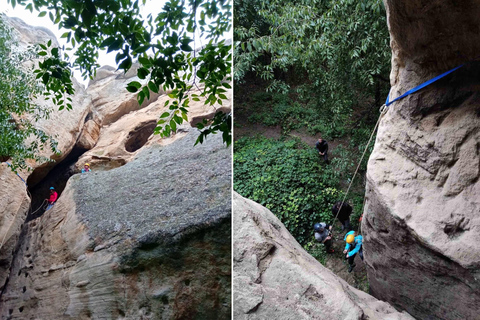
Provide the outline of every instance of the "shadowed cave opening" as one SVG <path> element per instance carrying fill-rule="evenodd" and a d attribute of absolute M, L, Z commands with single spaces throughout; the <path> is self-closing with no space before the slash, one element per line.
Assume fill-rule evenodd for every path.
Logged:
<path fill-rule="evenodd" d="M 134 152 L 141 148 L 141 147 L 145 145 L 148 140 L 148 138 L 152 135 L 157 124 L 156 120 L 153 120 L 142 124 L 138 126 L 132 131 L 129 134 L 126 141 L 125 146 L 126 151 L 130 152 Z"/>
<path fill-rule="evenodd" d="M 32 198 L 31 201 L 31 209 L 27 217 L 26 222 L 28 222 L 42 216 L 45 211 L 45 204 L 42 205 L 45 199 L 49 197 L 50 193 L 50 187 L 54 187 L 59 197 L 63 191 L 69 178 L 75 173 L 75 164 L 81 156 L 88 150 L 75 146 L 66 158 L 59 163 L 48 173 L 46 177 L 41 180 L 37 183 L 35 183 L 30 186 L 30 179 L 27 180 L 28 188 Z"/>

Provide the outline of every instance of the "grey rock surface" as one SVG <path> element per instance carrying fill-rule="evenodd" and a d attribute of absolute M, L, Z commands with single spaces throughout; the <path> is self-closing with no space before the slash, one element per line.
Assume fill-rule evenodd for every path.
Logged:
<path fill-rule="evenodd" d="M 405 312 L 398 312 L 392 306 L 350 286 L 323 266 L 303 249 L 290 234 L 279 220 L 267 209 L 259 204 L 244 198 L 234 192 L 233 201 L 234 212 L 233 229 L 234 244 L 233 264 L 234 319 L 343 319 L 377 319 L 388 320 L 413 318 Z"/>
<path fill-rule="evenodd" d="M 468 1 L 461 4 L 450 1 L 433 2 L 427 1 L 387 1 L 386 6 L 392 46 L 391 100 L 408 90 L 460 64 L 466 63 L 462 68 L 416 93 L 392 104 L 380 124 L 374 150 L 369 160 L 367 175 L 367 198 L 362 225 L 364 237 L 365 259 L 372 294 L 421 319 L 477 319 L 480 308 L 480 250 L 476 244 L 480 242 L 480 155 L 480 66 L 475 60 L 479 51 L 480 6 L 478 1 Z"/>
<path fill-rule="evenodd" d="M 123 166 L 109 171 L 78 174 L 71 178 L 56 205 L 41 217 L 28 223 L 25 229 L 17 257 L 13 264 L 8 284 L 0 299 L 0 315 L 2 319 L 230 319 L 231 253 L 231 150 L 222 143 L 220 135 L 209 137 L 208 143 L 193 147 L 197 132 L 190 132 L 167 146 L 151 146 L 140 151 L 135 159 Z"/>

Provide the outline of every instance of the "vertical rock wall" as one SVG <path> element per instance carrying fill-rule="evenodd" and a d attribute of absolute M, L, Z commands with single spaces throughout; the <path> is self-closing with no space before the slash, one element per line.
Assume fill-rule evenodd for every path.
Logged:
<path fill-rule="evenodd" d="M 165 111 L 166 93 L 152 94 L 152 98 L 139 107 L 135 95 L 124 90 L 128 82 L 136 80 L 135 65 L 128 73 L 116 72 L 110 67 L 101 68 L 87 90 L 77 84 L 72 111 L 53 111 L 49 119 L 40 121 L 35 124 L 58 140 L 62 156 L 53 155 L 46 149 L 42 155 L 57 161 L 43 165 L 30 163 L 35 170 L 28 178 L 29 186 L 37 184 L 38 194 L 31 192 L 41 202 L 48 194 L 49 186 L 62 183 L 61 194 L 53 209 L 26 219 L 30 201 L 24 184 L 5 164 L 0 165 L 0 239 L 6 239 L 0 250 L 0 319 L 230 319 L 231 253 L 230 193 L 231 183 L 231 149 L 225 147 L 219 135 L 211 135 L 203 145 L 193 147 L 198 134 L 191 124 L 204 118 L 211 118 L 213 107 L 206 107 L 202 101 L 190 104 L 189 123 L 179 126 L 177 133 L 166 139 L 152 133 L 160 114 Z M 17 19 L 12 19 L 12 24 L 17 30 L 24 46 L 27 42 L 47 41 L 52 35 L 48 30 L 29 26 Z M 92 173 L 77 175 L 85 162 L 91 163 Z M 231 112 L 231 104 L 226 101 L 222 111 Z"/>
<path fill-rule="evenodd" d="M 368 163 L 367 180 L 367 199 L 362 226 L 365 242 L 365 256 L 372 295 L 408 312 L 419 319 L 477 319 L 480 308 L 480 189 L 480 66 L 476 60 L 480 52 L 480 1 L 415 1 L 385 0 L 392 47 L 391 101 L 408 90 L 456 66 L 466 63 L 461 69 L 418 92 L 392 104 L 380 125 L 374 150 Z"/>
<path fill-rule="evenodd" d="M 11 319 L 229 319 L 231 311 L 231 149 L 224 146 L 219 135 L 209 138 L 209 143 L 192 148 L 198 133 L 189 132 L 165 147 L 156 145 L 143 149 L 132 161 L 121 167 L 107 171 L 73 175 L 55 206 L 37 219 L 26 223 L 20 245 L 10 273 L 10 278 L 0 298 L 0 319 Z"/>

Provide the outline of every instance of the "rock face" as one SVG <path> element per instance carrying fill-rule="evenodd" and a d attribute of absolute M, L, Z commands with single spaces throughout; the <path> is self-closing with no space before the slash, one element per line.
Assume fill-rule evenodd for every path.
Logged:
<path fill-rule="evenodd" d="M 23 222 L 24 222 L 30 205 L 30 200 L 27 194 L 24 182 L 15 174 L 11 170 L 6 163 L 0 163 L 0 207 L 3 213 L 0 217 L 0 286 L 1 289 L 8 276 L 12 261 L 12 253 L 15 249 Z"/>
<path fill-rule="evenodd" d="M 409 314 L 398 312 L 390 305 L 350 286 L 324 267 L 304 250 L 288 232 L 282 224 L 269 210 L 254 202 L 234 193 L 233 199 L 234 215 L 234 266 L 233 270 L 234 312 L 234 319 L 363 319 L 413 319 Z"/>
<path fill-rule="evenodd" d="M 204 145 L 193 146 L 198 132 L 189 125 L 196 120 L 211 117 L 213 108 L 207 108 L 201 103 L 191 105 L 189 119 L 172 137 L 164 139 L 153 133 L 158 117 L 165 109 L 166 94 L 162 92 L 139 106 L 135 95 L 124 90 L 127 83 L 137 79 L 135 68 L 124 74 L 105 67 L 100 69 L 87 90 L 77 84 L 72 111 L 53 111 L 49 119 L 38 121 L 37 126 L 57 138 L 62 155 L 58 156 L 45 151 L 43 155 L 57 161 L 42 165 L 31 163 L 34 173 L 21 175 L 27 180 L 32 198 L 31 210 L 25 184 L 3 164 L 0 165 L 0 239 L 6 239 L 0 250 L 0 319 L 229 319 L 231 311 L 230 291 L 231 281 L 231 149 L 225 147 L 220 136 L 211 136 Z M 14 25 L 21 33 L 20 38 L 26 41 L 47 41 L 51 35 L 42 28 L 33 28 L 14 18 Z M 26 215 L 39 207 L 47 195 L 50 186 L 55 186 L 60 196 L 55 206 L 44 214 Z M 92 173 L 76 175 L 86 162 L 91 163 Z M 224 111 L 231 111 L 230 101 L 224 101 Z"/>
<path fill-rule="evenodd" d="M 477 245 L 480 241 L 480 155 L 480 65 L 474 61 L 480 51 L 480 23 L 478 19 L 480 8 L 478 1 L 468 1 L 460 5 L 452 1 L 387 1 L 386 5 L 392 46 L 391 100 L 408 90 L 462 63 L 467 64 L 450 75 L 391 105 L 380 125 L 374 150 L 369 161 L 367 176 L 367 199 L 362 226 L 366 261 L 371 293 L 420 319 L 478 319 L 480 307 L 480 250 Z"/>
<path fill-rule="evenodd" d="M 0 310 L 2 319 L 208 319 L 226 319 L 230 318 L 231 238 L 230 168 L 231 150 L 223 145 L 220 136 L 211 138 L 209 143 L 193 148 L 197 134 L 191 131 L 167 146 L 155 146 L 142 150 L 135 159 L 124 166 L 108 171 L 74 175 L 69 181 L 57 204 L 41 217 L 28 223 L 22 243 L 13 266 L 8 284 L 0 300 Z"/>

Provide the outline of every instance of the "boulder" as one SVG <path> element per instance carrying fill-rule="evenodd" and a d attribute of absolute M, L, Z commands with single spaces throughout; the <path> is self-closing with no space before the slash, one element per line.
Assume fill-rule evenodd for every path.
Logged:
<path fill-rule="evenodd" d="M 75 175 L 70 179 L 58 202 L 41 217 L 28 223 L 16 258 L 13 265 L 10 279 L 0 299 L 1 318 L 16 319 L 225 319 L 230 318 L 231 250 L 231 149 L 224 146 L 220 136 L 211 136 L 208 143 L 192 148 L 198 134 L 193 131 L 185 134 L 166 146 L 154 145 L 143 149 L 132 161 L 116 169 Z"/>
<path fill-rule="evenodd" d="M 460 5 L 452 1 L 395 1 L 385 0 L 392 47 L 391 100 L 412 88 L 458 65 L 465 64 L 462 68 L 416 93 L 392 104 L 380 124 L 373 152 L 368 162 L 366 203 L 362 225 L 366 263 L 371 292 L 375 297 L 389 302 L 397 308 L 408 312 L 419 319 L 477 319 L 480 308 L 480 250 L 476 245 L 480 240 L 480 196 L 480 130 L 480 65 L 475 61 L 480 48 L 479 20 L 480 8 L 478 1 L 468 1 Z"/>
<path fill-rule="evenodd" d="M 234 192 L 233 197 L 234 216 L 233 225 L 234 244 L 233 263 L 234 319 L 383 319 L 414 319 L 405 312 L 398 312 L 387 303 L 378 300 L 366 293 L 352 287 L 324 267 L 301 247 L 278 219 L 269 210 L 258 204 L 242 197 Z"/>

